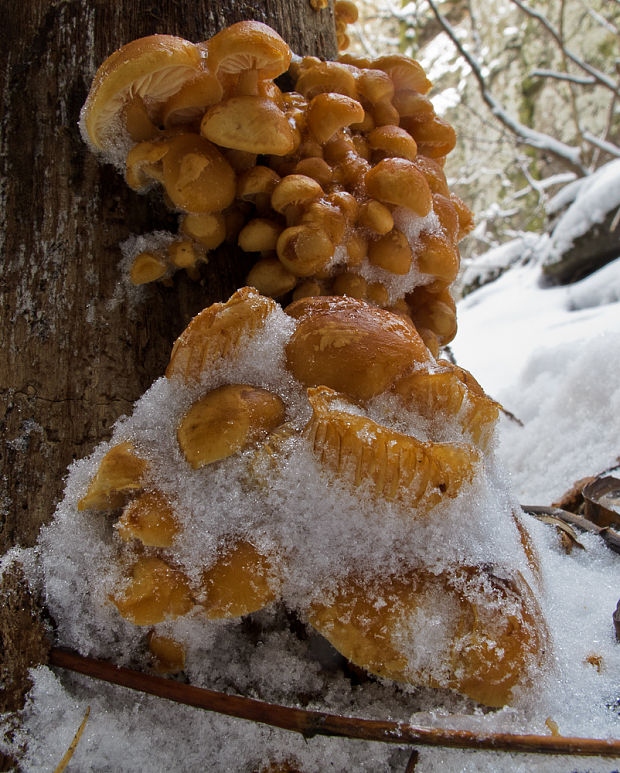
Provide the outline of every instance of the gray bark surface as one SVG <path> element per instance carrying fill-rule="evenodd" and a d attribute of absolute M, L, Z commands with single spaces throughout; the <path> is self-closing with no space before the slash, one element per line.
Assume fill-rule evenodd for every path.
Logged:
<path fill-rule="evenodd" d="M 211 258 L 199 284 L 177 274 L 173 287 L 148 286 L 140 303 L 131 303 L 119 288 L 119 243 L 129 236 L 162 228 L 176 231 L 176 220 L 157 198 L 135 195 L 112 167 L 100 165 L 83 144 L 77 128 L 79 113 L 96 69 L 111 52 L 130 40 L 153 33 L 171 33 L 196 42 L 241 19 L 256 19 L 272 25 L 298 53 L 334 58 L 336 50 L 332 8 L 314 12 L 308 0 L 283 0 L 210 2 L 126 0 L 5 0 L 0 35 L 0 181 L 1 325 L 0 372 L 2 396 L 0 423 L 3 439 L 0 455 L 0 555 L 13 545 L 33 546 L 41 525 L 50 519 L 61 496 L 67 467 L 109 436 L 112 425 L 164 370 L 174 339 L 200 308 L 229 296 L 244 280 L 246 266 L 222 253 Z M 18 615 L 16 580 L 6 577 L 2 593 L 14 602 L 2 606 L 0 675 L 14 674 L 18 687 L 5 690 L 0 709 L 14 708 L 24 684 L 24 663 L 8 662 L 9 653 L 19 652 L 12 638 L 22 636 L 26 620 L 35 620 L 34 611 Z"/>

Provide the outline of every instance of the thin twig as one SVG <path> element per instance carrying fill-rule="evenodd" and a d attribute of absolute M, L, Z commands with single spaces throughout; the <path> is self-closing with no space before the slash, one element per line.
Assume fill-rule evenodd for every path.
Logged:
<path fill-rule="evenodd" d="M 424 745 L 485 750 L 567 755 L 620 757 L 620 740 L 494 733 L 478 733 L 450 729 L 417 727 L 405 722 L 375 720 L 342 716 L 273 704 L 249 698 L 221 693 L 142 673 L 53 647 L 50 652 L 50 664 L 102 680 L 191 706 L 239 718 L 247 719 L 302 734 L 306 738 L 321 735 L 408 745 Z"/>
<path fill-rule="evenodd" d="M 567 81 L 569 81 L 578 85 L 587 86 L 595 85 L 596 81 L 591 77 L 585 77 L 573 75 L 569 73 L 539 68 L 530 71 L 530 77 L 541 77 Z"/>
<path fill-rule="evenodd" d="M 599 536 L 606 542 L 607 546 L 615 552 L 620 553 L 620 533 L 612 528 L 599 526 L 584 517 L 562 509 L 554 507 L 548 507 L 529 505 L 521 505 L 522 510 L 527 513 L 537 517 L 550 515 L 582 530 L 593 533 Z"/>
<path fill-rule="evenodd" d="M 90 711 L 90 706 L 88 706 L 83 719 L 67 751 L 53 773 L 63 773 L 71 759 L 76 749 L 89 717 Z"/>
<path fill-rule="evenodd" d="M 419 753 L 415 748 L 411 752 L 405 771 L 405 773 L 414 773 L 417 763 L 419 760 Z"/>

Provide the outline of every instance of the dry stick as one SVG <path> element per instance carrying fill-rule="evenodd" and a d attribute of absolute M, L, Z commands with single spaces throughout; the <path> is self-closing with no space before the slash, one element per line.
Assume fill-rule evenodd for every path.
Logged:
<path fill-rule="evenodd" d="M 300 733 L 307 739 L 317 735 L 333 736 L 406 745 L 423 745 L 503 751 L 588 756 L 620 757 L 620 740 L 610 740 L 554 736 L 522 735 L 499 733 L 478 733 L 448 729 L 415 727 L 405 722 L 386 721 L 340 716 L 322 712 L 282 706 L 244 697 L 217 692 L 142 673 L 57 648 L 51 648 L 50 664 L 92 677 L 191 706 L 257 722 Z"/>
<path fill-rule="evenodd" d="M 83 719 L 67 751 L 53 773 L 63 773 L 72 758 L 76 748 L 82 735 L 90 713 L 90 706 L 88 706 Z"/>
<path fill-rule="evenodd" d="M 520 506 L 524 512 L 538 517 L 542 516 L 549 515 L 587 532 L 593 533 L 601 537 L 610 549 L 617 553 L 620 553 L 620 533 L 611 527 L 602 527 L 577 514 L 559 508 L 529 505 L 522 505 Z"/>

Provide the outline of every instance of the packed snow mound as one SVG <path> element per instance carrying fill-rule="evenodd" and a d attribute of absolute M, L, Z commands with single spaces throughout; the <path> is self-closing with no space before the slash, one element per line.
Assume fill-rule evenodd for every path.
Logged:
<path fill-rule="evenodd" d="M 620 207 L 620 159 L 615 159 L 602 167 L 590 176 L 568 186 L 568 192 L 561 191 L 549 204 L 547 212 L 554 212 L 567 203 L 567 198 L 572 199 L 569 207 L 556 224 L 549 240 L 544 247 L 543 259 L 546 264 L 557 263 L 572 246 L 577 238 L 584 235 L 595 225 L 602 222 L 608 214 Z"/>

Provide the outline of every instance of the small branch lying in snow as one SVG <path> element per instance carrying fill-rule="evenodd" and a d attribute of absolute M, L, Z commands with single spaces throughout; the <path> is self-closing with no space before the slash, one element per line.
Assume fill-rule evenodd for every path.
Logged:
<path fill-rule="evenodd" d="M 302 734 L 306 738 L 321 735 L 376 741 L 406 745 L 424 745 L 499 751 L 592 756 L 620 757 L 620 740 L 609 740 L 555 736 L 521 735 L 502 733 L 479 733 L 437 728 L 419 728 L 404 722 L 376 720 L 341 716 L 269 703 L 254 699 L 217 692 L 146 674 L 56 648 L 51 648 L 50 664 L 92 677 L 184 704 L 239 718 L 247 719 Z"/>
<path fill-rule="evenodd" d="M 581 516 L 560 508 L 524 505 L 521 505 L 522 510 L 527 513 L 538 517 L 546 515 L 550 515 L 582 530 L 596 534 L 602 538 L 610 549 L 617 553 L 620 553 L 620 533 L 609 527 L 602 527 Z"/>
<path fill-rule="evenodd" d="M 543 69 L 535 69 L 530 72 L 530 77 L 542 77 L 568 81 L 580 85 L 596 85 L 596 80 L 591 77 L 581 77 L 566 73 Z"/>
<path fill-rule="evenodd" d="M 534 130 L 524 125 L 512 118 L 489 90 L 479 63 L 465 48 L 459 39 L 455 31 L 438 9 L 435 0 L 428 0 L 429 5 L 438 21 L 457 49 L 470 66 L 479 86 L 482 98 L 488 106 L 495 117 L 503 124 L 524 144 L 549 153 L 562 160 L 567 166 L 582 176 L 587 172 L 581 164 L 581 155 L 580 148 L 568 145 L 546 134 Z"/>

